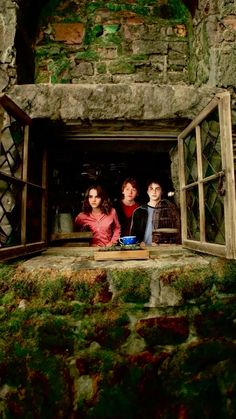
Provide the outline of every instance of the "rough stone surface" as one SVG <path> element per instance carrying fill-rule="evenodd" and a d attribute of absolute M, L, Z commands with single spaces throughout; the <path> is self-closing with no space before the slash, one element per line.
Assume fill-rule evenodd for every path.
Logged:
<path fill-rule="evenodd" d="M 33 118 L 46 118 L 67 120 L 74 119 L 115 119 L 119 118 L 148 120 L 155 119 L 182 117 L 191 119 L 205 106 L 219 89 L 215 89 L 206 87 L 196 89 L 195 87 L 180 84 L 163 86 L 153 85 L 146 83 L 140 85 L 134 84 L 112 85 L 114 84 L 94 85 L 33 85 L 14 86 L 9 92 L 9 96 Z M 165 96 L 165 102 L 162 101 Z"/>
<path fill-rule="evenodd" d="M 15 417 L 21 412 L 21 417 L 34 416 L 37 411 L 39 417 L 92 417 L 100 419 L 137 418 L 235 418 L 235 406 L 236 388 L 235 382 L 236 370 L 235 365 L 236 263 L 213 257 L 204 257 L 183 249 L 179 246 L 161 246 L 150 249 L 151 259 L 144 261 L 94 262 L 93 257 L 94 248 L 51 248 L 40 256 L 24 261 L 0 266 L 0 308 L 1 387 L 0 391 L 1 411 L 4 416 Z M 170 301 L 162 305 L 158 299 L 150 306 L 143 301 L 159 281 L 182 294 L 182 300 L 172 305 Z M 110 299 L 100 299 L 111 281 Z M 161 287 L 156 287 L 155 295 L 161 294 Z M 58 262 L 55 268 L 56 257 Z"/>
<path fill-rule="evenodd" d="M 52 26 L 54 33 L 54 40 L 57 41 L 64 41 L 68 44 L 81 44 L 85 33 L 84 25 L 80 23 L 53 23 Z"/>

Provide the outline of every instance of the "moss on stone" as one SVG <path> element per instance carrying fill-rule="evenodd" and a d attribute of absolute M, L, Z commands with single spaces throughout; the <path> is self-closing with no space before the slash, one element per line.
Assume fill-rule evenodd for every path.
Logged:
<path fill-rule="evenodd" d="M 167 4 L 164 4 L 158 7 L 158 11 L 157 9 L 156 12 L 160 16 L 165 19 L 171 19 L 177 22 L 185 22 L 189 19 L 190 15 L 189 11 L 186 6 L 185 6 L 181 0 L 168 0 Z"/>
<path fill-rule="evenodd" d="M 134 65 L 129 62 L 124 60 L 119 60 L 121 61 L 112 62 L 109 66 L 108 68 L 110 73 L 114 75 L 115 74 L 131 74 L 135 73 L 135 69 Z"/>
<path fill-rule="evenodd" d="M 48 64 L 48 68 L 51 73 L 51 82 L 54 83 L 59 83 L 64 76 L 64 74 L 63 74 L 65 70 L 69 69 L 70 64 L 70 60 L 66 57 L 62 56 L 61 58 L 54 60 L 50 61 Z"/>
<path fill-rule="evenodd" d="M 180 292 L 181 292 L 184 299 L 188 299 L 200 297 L 207 289 L 211 289 L 215 279 L 215 273 L 211 270 L 209 266 L 203 267 L 192 267 L 188 266 L 190 267 L 172 269 L 170 270 L 165 270 L 165 272 L 160 275 L 160 281 L 165 285 L 171 285 L 175 289 Z"/>
<path fill-rule="evenodd" d="M 229 292 L 233 293 L 236 292 L 236 262 L 234 261 L 224 261 L 222 264 L 221 270 L 217 272 L 219 274 L 216 276 L 217 280 L 216 285 L 217 289 L 221 292 Z"/>
<path fill-rule="evenodd" d="M 101 37 L 101 36 L 103 33 L 103 26 L 101 25 L 97 25 L 90 27 L 91 26 L 87 26 L 85 35 L 84 40 L 84 44 L 87 45 L 91 44 L 95 39 Z"/>
<path fill-rule="evenodd" d="M 115 297 L 124 302 L 137 303 L 145 303 L 149 301 L 150 295 L 150 283 L 151 279 L 147 271 L 139 269 L 129 269 L 125 270 L 112 270 L 110 273 L 110 277 L 113 285 L 115 289 Z"/>
<path fill-rule="evenodd" d="M 105 74 L 106 72 L 106 64 L 104 63 L 98 63 L 96 67 L 98 73 L 101 74 Z"/>
<path fill-rule="evenodd" d="M 92 50 L 88 49 L 89 50 L 78 52 L 76 53 L 75 58 L 75 59 L 79 60 L 92 61 L 97 61 L 99 58 L 99 54 L 96 52 Z"/>
<path fill-rule="evenodd" d="M 126 313 L 120 311 L 116 311 L 112 310 L 105 310 L 94 312 L 89 315 L 85 315 L 81 321 L 79 322 L 78 329 L 76 333 L 79 338 L 78 343 L 83 342 L 86 347 L 93 342 L 97 342 L 101 347 L 107 348 L 114 349 L 121 346 L 130 334 L 129 325 L 129 319 Z"/>
<path fill-rule="evenodd" d="M 144 54 L 133 54 L 132 56 L 131 54 L 130 60 L 133 61 L 137 62 L 138 61 L 144 61 L 148 60 L 148 55 Z"/>
<path fill-rule="evenodd" d="M 110 25 L 105 25 L 103 26 L 104 30 L 107 34 L 112 34 L 116 33 L 119 29 L 120 25 L 118 24 L 108 24 Z"/>
<path fill-rule="evenodd" d="M 105 47 L 112 46 L 121 47 L 122 40 L 118 33 L 109 33 L 95 40 L 94 43 L 97 46 Z"/>

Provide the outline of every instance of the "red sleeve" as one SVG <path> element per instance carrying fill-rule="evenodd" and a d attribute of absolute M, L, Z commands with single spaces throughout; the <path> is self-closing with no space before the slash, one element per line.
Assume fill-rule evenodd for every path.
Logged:
<path fill-rule="evenodd" d="M 112 245 L 117 243 L 120 237 L 120 233 L 121 229 L 117 214 L 115 209 L 113 208 L 112 208 L 113 224 L 113 234 L 109 244 L 107 245 Z"/>

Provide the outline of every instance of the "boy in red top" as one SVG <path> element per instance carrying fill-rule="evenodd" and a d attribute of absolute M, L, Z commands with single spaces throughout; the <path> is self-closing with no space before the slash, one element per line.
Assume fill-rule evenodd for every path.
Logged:
<path fill-rule="evenodd" d="M 139 204 L 135 201 L 138 195 L 139 191 L 137 181 L 133 178 L 126 178 L 121 187 L 122 196 L 122 200 L 117 204 L 116 209 L 121 227 L 121 236 L 126 236 L 130 235 L 130 229 L 131 225 L 132 215 L 135 209 L 139 207 Z"/>

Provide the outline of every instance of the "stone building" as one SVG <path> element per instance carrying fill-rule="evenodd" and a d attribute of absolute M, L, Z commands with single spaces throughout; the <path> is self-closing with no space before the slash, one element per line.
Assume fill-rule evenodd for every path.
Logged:
<path fill-rule="evenodd" d="M 106 419 L 232 419 L 236 417 L 236 262 L 236 243 L 236 221 L 234 165 L 234 143 L 236 128 L 236 4 L 233 0 L 0 0 L 0 238 L 0 261 L 37 252 L 41 255 L 20 259 L 15 263 L 0 263 L 0 418 Z M 91 181 L 98 180 L 105 184 L 112 199 L 117 199 L 121 182 L 129 174 L 136 176 L 143 190 L 148 175 L 162 175 L 165 180 L 165 192 L 174 192 L 174 200 L 181 210 L 182 245 L 157 246 L 143 250 L 151 255 L 139 260 L 104 260 L 104 253 L 90 247 L 51 246 L 56 238 L 82 239 L 73 229 L 72 218 L 80 208 L 84 190 Z"/>
<path fill-rule="evenodd" d="M 22 243 L 22 234 L 30 242 L 49 241 L 54 228 L 53 220 L 58 212 L 75 214 L 80 208 L 83 192 L 91 179 L 97 179 L 104 183 L 112 199 L 117 200 L 119 193 L 119 186 L 125 177 L 131 174 L 137 177 L 143 189 L 147 177 L 153 174 L 163 174 L 166 191 L 175 191 L 176 204 L 180 204 L 179 156 L 177 152 L 177 137 L 187 126 L 210 102 L 218 94 L 230 93 L 231 109 L 227 127 L 235 136 L 236 116 L 235 93 L 236 42 L 236 6 L 233 0 L 190 1 L 186 0 L 130 0 L 119 2 L 99 1 L 13 0 L 2 0 L 0 8 L 0 88 L 4 96 L 2 103 L 14 117 L 23 109 L 25 118 L 30 117 L 30 146 L 27 159 L 31 179 L 25 179 L 29 189 L 25 196 L 25 224 L 30 225 L 35 232 L 34 237 L 22 233 L 22 213 L 17 215 L 20 221 L 14 224 L 12 220 L 19 191 L 24 189 L 24 183 L 17 186 L 5 182 L 3 188 L 4 201 L 2 205 L 1 224 L 2 246 Z M 11 154 L 11 133 L 2 119 L 5 145 L 5 150 L 1 157 L 1 170 L 12 177 L 19 173 L 23 146 Z M 217 210 L 210 209 L 209 224 L 217 233 L 207 232 L 207 238 L 218 245 L 224 244 L 226 235 L 222 222 L 223 200 L 217 203 Z M 214 148 L 213 159 L 218 161 L 219 114 L 216 121 L 208 121 L 207 132 L 211 131 L 213 125 L 218 127 L 213 134 L 213 143 L 206 143 L 206 149 Z M 188 238 L 199 240 L 201 234 L 196 215 L 187 219 Z M 221 189 L 225 170 L 218 162 L 211 175 L 218 173 L 217 181 Z M 208 200 L 214 200 L 218 186 L 213 185 Z M 6 95 L 19 107 L 7 104 Z M 37 214 L 31 215 L 31 207 L 40 208 Z M 191 174 L 195 169 L 195 163 L 191 163 L 188 168 Z M 195 162 L 195 150 L 189 157 L 191 162 Z M 187 213 L 194 213 L 192 203 Z M 17 230 L 17 238 L 10 237 Z M 43 220 L 37 225 L 36 218 Z"/>

